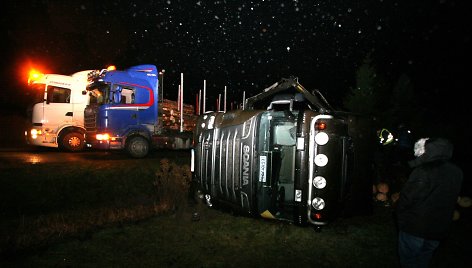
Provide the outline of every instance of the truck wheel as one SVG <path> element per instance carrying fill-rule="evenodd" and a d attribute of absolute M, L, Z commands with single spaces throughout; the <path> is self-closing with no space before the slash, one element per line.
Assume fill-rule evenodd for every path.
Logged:
<path fill-rule="evenodd" d="M 136 137 L 131 137 L 127 142 L 127 144 L 126 149 L 129 155 L 134 158 L 142 158 L 146 156 L 148 154 L 149 150 L 149 142 L 144 138 L 140 136 L 134 136 Z"/>
<path fill-rule="evenodd" d="M 73 152 L 82 151 L 85 145 L 84 135 L 78 132 L 69 132 L 62 136 L 60 140 L 60 147 L 68 151 Z"/>

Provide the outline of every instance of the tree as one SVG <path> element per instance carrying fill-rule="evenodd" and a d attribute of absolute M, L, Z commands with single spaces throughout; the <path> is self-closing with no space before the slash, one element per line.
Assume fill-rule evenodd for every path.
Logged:
<path fill-rule="evenodd" d="M 362 64 L 356 72 L 356 85 L 350 92 L 344 102 L 345 108 L 352 112 L 373 115 L 378 115 L 381 101 L 379 98 L 381 91 L 383 91 L 382 80 L 377 74 L 376 70 L 372 62 L 371 56 L 367 55 L 364 59 Z"/>

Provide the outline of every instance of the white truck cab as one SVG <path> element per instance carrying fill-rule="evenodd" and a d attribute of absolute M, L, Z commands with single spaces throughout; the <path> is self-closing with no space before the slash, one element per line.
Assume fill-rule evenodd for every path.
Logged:
<path fill-rule="evenodd" d="M 40 101 L 32 106 L 31 113 L 31 128 L 25 131 L 27 143 L 31 145 L 60 148 L 67 151 L 80 151 L 84 149 L 85 143 L 84 110 L 89 101 L 89 96 L 86 91 L 87 77 L 92 70 L 85 70 L 70 75 L 50 74 L 38 75 L 34 78 L 30 77 L 29 84 L 30 90 L 40 91 L 39 95 L 44 97 Z"/>

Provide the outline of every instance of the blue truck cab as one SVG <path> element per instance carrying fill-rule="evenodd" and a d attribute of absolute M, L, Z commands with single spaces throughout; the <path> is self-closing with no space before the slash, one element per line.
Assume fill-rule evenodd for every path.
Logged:
<path fill-rule="evenodd" d="M 191 133 L 185 133 L 164 129 L 158 119 L 158 84 L 158 71 L 155 65 L 137 65 L 124 70 L 104 70 L 95 72 L 90 75 L 87 90 L 91 98 L 90 104 L 85 108 L 84 117 L 87 143 L 93 148 L 109 150 L 126 150 L 132 157 L 139 158 L 146 156 L 151 147 L 163 147 L 164 140 L 173 139 L 170 143 L 166 141 L 165 144 L 171 144 L 171 148 L 183 149 L 190 148 Z"/>

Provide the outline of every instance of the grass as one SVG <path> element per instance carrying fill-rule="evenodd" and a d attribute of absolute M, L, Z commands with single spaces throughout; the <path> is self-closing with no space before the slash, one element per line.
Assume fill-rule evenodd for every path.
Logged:
<path fill-rule="evenodd" d="M 111 165 L 102 165 L 98 167 L 90 165 L 29 165 L 25 167 L 3 169 L 0 181 L 0 204 L 2 220 L 0 226 L 0 248 L 3 255 L 46 245 L 64 238 L 118 223 L 137 221 L 175 209 L 176 201 L 172 198 L 177 197 L 175 187 L 171 187 L 180 178 L 175 176 L 176 180 L 161 182 L 169 176 L 159 176 L 163 171 L 159 169 L 160 165 L 154 167 L 138 168 L 138 164 L 118 167 Z M 170 165 L 167 161 L 161 161 L 167 163 L 166 172 L 173 167 L 175 171 L 182 169 L 174 164 Z M 182 179 L 185 172 L 179 172 Z M 175 189 L 171 193 L 168 189 Z"/>
<path fill-rule="evenodd" d="M 369 216 L 341 218 L 316 233 L 311 227 L 299 227 L 288 223 L 237 216 L 199 204 L 186 203 L 189 175 L 186 159 L 165 160 L 147 159 L 149 160 L 101 161 L 97 164 L 43 165 L 29 165 L 19 168 L 12 167 L 0 169 L 1 247 L 0 267 L 292 267 L 398 267 L 396 252 L 396 230 L 393 221 L 391 207 L 375 206 L 375 213 Z M 433 267 L 467 267 L 469 257 L 472 252 L 470 245 L 470 211 L 464 211 L 464 216 L 455 223 L 451 237 L 442 244 L 434 260 Z M 199 220 L 194 219 L 194 212 L 199 212 Z"/>
<path fill-rule="evenodd" d="M 144 198 L 152 196 L 154 189 L 148 185 L 153 179 L 152 172 L 148 170 L 137 172 L 132 167 L 116 169 L 112 167 L 104 167 L 84 166 L 78 167 L 70 166 L 32 165 L 25 168 L 18 168 L 10 169 L 3 173 L 1 181 L 4 186 L 2 190 L 2 211 L 9 215 L 25 214 L 29 215 L 54 213 L 72 209 L 77 210 L 100 206 L 118 206 L 126 204 L 132 199 Z M 15 177 L 14 184 L 9 178 Z M 10 200 L 15 200 L 15 202 L 6 204 Z"/>
<path fill-rule="evenodd" d="M 353 221 L 343 222 L 333 228 L 327 228 L 321 232 L 315 232 L 310 228 L 302 228 L 281 222 L 269 221 L 235 216 L 215 210 L 202 208 L 200 221 L 192 221 L 191 213 L 184 213 L 180 217 L 175 214 L 155 217 L 137 224 L 129 224 L 103 229 L 85 238 L 70 239 L 66 242 L 54 245 L 43 251 L 30 255 L 14 265 L 42 267 L 57 266 L 108 267 L 113 266 L 124 267 L 288 267 L 295 264 L 299 267 L 345 267 L 347 260 L 350 267 L 373 267 L 374 254 L 380 253 L 390 265 L 396 263 L 395 248 L 395 235 L 390 227 L 380 224 L 373 224 L 377 229 L 373 234 L 360 222 Z M 382 243 L 390 245 L 386 250 Z"/>

